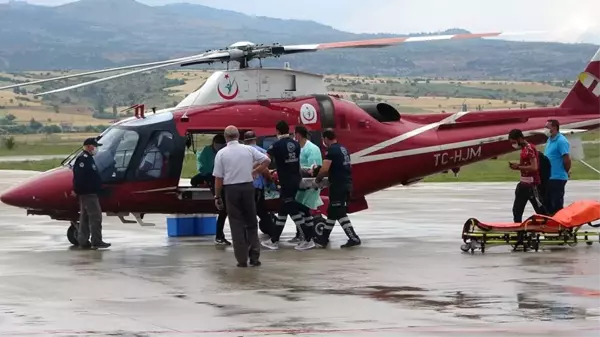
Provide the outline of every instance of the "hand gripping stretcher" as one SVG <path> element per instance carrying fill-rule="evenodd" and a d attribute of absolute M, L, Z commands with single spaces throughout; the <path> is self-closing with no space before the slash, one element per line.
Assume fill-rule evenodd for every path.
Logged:
<path fill-rule="evenodd" d="M 582 200 L 574 202 L 551 217 L 537 214 L 533 215 L 521 223 L 498 223 L 486 224 L 474 218 L 468 219 L 463 226 L 462 237 L 464 243 L 461 247 L 462 252 L 473 252 L 480 249 L 483 254 L 488 246 L 505 245 L 512 246 L 514 252 L 520 247 L 525 251 L 532 249 L 537 252 L 542 246 L 575 246 L 579 242 L 585 242 L 588 246 L 595 242 L 600 242 L 599 231 L 578 231 L 582 226 L 587 225 L 596 228 L 600 227 L 600 223 L 592 224 L 600 219 L 600 202 L 593 200 Z"/>

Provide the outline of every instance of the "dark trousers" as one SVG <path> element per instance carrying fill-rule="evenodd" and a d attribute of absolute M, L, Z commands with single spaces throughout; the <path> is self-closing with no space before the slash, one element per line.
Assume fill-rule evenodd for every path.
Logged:
<path fill-rule="evenodd" d="M 243 264 L 247 263 L 249 258 L 252 263 L 252 261 L 258 261 L 260 256 L 260 244 L 258 234 L 258 223 L 256 213 L 256 205 L 254 197 L 255 190 L 252 183 L 245 183 L 241 184 L 224 185 L 226 202 L 228 206 L 228 214 L 233 244 L 234 254 L 238 263 Z"/>
<path fill-rule="evenodd" d="M 271 235 L 274 228 L 273 220 L 271 216 L 267 210 L 264 189 L 255 188 L 255 198 L 257 214 L 260 220 L 259 224 L 260 230 L 267 234 Z"/>
<path fill-rule="evenodd" d="M 329 240 L 330 235 L 335 225 L 336 221 L 339 222 L 342 228 L 349 239 L 356 242 L 360 242 L 360 239 L 354 230 L 351 222 L 347 214 L 349 198 L 350 198 L 351 186 L 340 184 L 336 185 L 330 185 L 329 190 L 329 199 L 328 214 L 325 227 L 324 226 L 323 235 L 318 241 L 322 244 L 326 244 Z"/>
<path fill-rule="evenodd" d="M 80 218 L 78 230 L 78 244 L 81 246 L 89 244 L 90 236 L 91 234 L 91 244 L 94 245 L 102 243 L 102 212 L 98 196 L 94 194 L 88 194 L 84 195 L 79 195 L 80 214 Z"/>
<path fill-rule="evenodd" d="M 544 206 L 543 199 L 539 189 L 539 186 L 535 185 L 528 185 L 524 183 L 520 182 L 516 185 L 515 193 L 515 197 L 513 205 L 513 221 L 516 223 L 521 223 L 524 210 L 528 201 L 531 203 L 537 215 L 538 214 L 547 215 L 547 211 Z"/>
<path fill-rule="evenodd" d="M 559 180 L 551 179 L 546 182 L 545 204 L 550 216 L 553 215 L 564 207 L 564 200 L 565 188 L 567 181 L 565 180 Z"/>
<path fill-rule="evenodd" d="M 225 196 L 225 189 L 222 189 L 221 195 L 223 202 L 224 209 L 218 212 L 216 234 L 216 239 L 225 239 L 224 229 L 225 223 L 227 216 L 227 204 Z M 191 179 L 197 179 L 191 183 L 192 186 L 196 186 L 203 182 L 207 182 L 212 193 L 215 194 L 214 183 L 214 177 L 212 176 L 209 177 L 205 176 L 198 175 Z"/>
<path fill-rule="evenodd" d="M 282 185 L 280 192 L 281 205 L 278 214 L 277 220 L 271 235 L 271 242 L 278 242 L 283 231 L 288 215 L 290 216 L 296 225 L 297 229 L 302 233 L 306 240 L 310 239 L 311 235 L 306 225 L 304 217 L 300 210 L 301 204 L 296 201 L 296 195 L 299 189 L 299 185 Z"/>
<path fill-rule="evenodd" d="M 226 200 L 224 196 L 225 193 L 223 191 L 223 200 L 223 206 L 224 206 L 223 210 L 219 211 L 217 219 L 216 239 L 225 239 L 224 229 L 225 223 L 225 221 L 227 217 L 227 204 Z"/>

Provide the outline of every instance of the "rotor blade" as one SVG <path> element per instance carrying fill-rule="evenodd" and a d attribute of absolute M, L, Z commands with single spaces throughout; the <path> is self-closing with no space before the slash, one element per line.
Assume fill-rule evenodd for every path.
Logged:
<path fill-rule="evenodd" d="M 42 93 L 34 94 L 34 97 L 46 95 L 61 92 L 78 88 L 102 82 L 110 80 L 143 72 L 185 63 L 192 61 L 215 60 L 225 59 L 230 57 L 230 52 L 217 52 L 212 54 L 211 54 L 196 58 L 196 59 L 191 58 L 179 59 L 179 61 L 169 63 L 141 69 L 120 74 L 115 75 L 86 82 Z"/>
<path fill-rule="evenodd" d="M 378 48 L 402 44 L 401 43 L 431 41 L 461 39 L 467 39 L 489 37 L 496 37 L 502 35 L 502 32 L 492 32 L 488 33 L 475 33 L 461 34 L 439 35 L 416 36 L 410 37 L 401 37 L 385 38 L 340 42 L 324 43 L 318 44 L 296 45 L 284 46 L 285 50 L 285 54 L 299 53 L 304 52 L 312 52 L 321 50 L 343 48 Z"/>
<path fill-rule="evenodd" d="M 109 72 L 145 67 L 170 63 L 183 60 L 187 60 L 199 57 L 207 54 L 205 53 L 197 55 L 174 59 L 154 62 L 127 66 L 112 68 L 99 70 L 81 73 L 62 76 L 53 78 L 37 80 L 30 82 L 23 83 L 0 87 L 0 90 L 8 89 L 18 87 L 39 84 L 53 81 L 79 77 Z"/>

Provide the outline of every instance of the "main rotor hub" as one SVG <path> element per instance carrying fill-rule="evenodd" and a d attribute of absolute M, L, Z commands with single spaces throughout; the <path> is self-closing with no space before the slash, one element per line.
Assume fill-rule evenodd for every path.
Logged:
<path fill-rule="evenodd" d="M 246 50 L 250 49 L 255 46 L 255 44 L 251 42 L 247 41 L 239 41 L 229 46 L 229 48 L 234 48 L 242 50 Z"/>

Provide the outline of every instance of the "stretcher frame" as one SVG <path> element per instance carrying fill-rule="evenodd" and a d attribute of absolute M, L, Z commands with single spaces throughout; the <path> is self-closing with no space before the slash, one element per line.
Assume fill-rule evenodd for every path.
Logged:
<path fill-rule="evenodd" d="M 463 243 L 460 248 L 464 252 L 474 253 L 477 249 L 484 253 L 488 247 L 510 245 L 514 251 L 521 249 L 525 252 L 529 250 L 538 251 L 541 247 L 562 246 L 574 247 L 579 243 L 584 243 L 589 246 L 596 242 L 600 243 L 600 231 L 580 231 L 581 227 L 587 225 L 594 228 L 600 227 L 600 223 L 595 224 L 592 222 L 600 220 L 600 202 L 586 200 L 573 203 L 557 213 L 553 217 L 536 214 L 530 217 L 521 223 L 503 224 L 486 224 L 475 218 L 470 218 L 463 224 L 462 235 Z"/>

